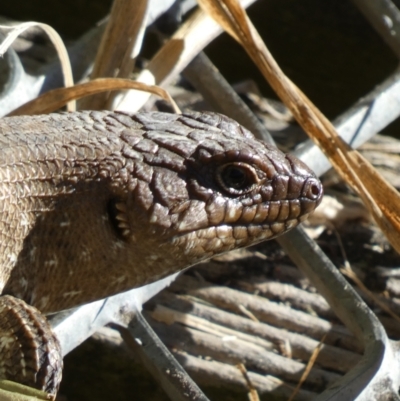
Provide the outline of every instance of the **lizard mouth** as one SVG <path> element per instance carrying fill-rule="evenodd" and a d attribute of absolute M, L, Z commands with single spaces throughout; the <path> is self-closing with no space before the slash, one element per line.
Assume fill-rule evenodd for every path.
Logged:
<path fill-rule="evenodd" d="M 218 238 L 222 239 L 231 237 L 239 241 L 248 240 L 250 243 L 255 240 L 264 240 L 275 237 L 282 234 L 296 226 L 307 218 L 316 208 L 320 203 L 322 199 L 322 193 L 321 186 L 316 187 L 311 179 L 307 191 L 307 196 L 293 199 L 286 199 L 261 203 L 249 207 L 245 206 L 238 208 L 227 203 L 221 203 L 215 202 L 216 206 L 210 207 L 205 214 L 197 213 L 193 210 L 186 214 L 181 222 L 175 227 L 177 232 L 172 237 L 177 238 L 184 236 L 195 235 L 200 239 L 209 239 Z"/>
<path fill-rule="evenodd" d="M 271 222 L 256 224 L 223 224 L 181 233 L 171 238 L 171 244 L 182 249 L 184 254 L 193 256 L 194 255 L 198 256 L 198 260 L 210 258 L 220 253 L 224 253 L 236 248 L 250 246 L 266 240 L 273 239 L 295 227 L 307 218 L 309 214 L 304 214 L 297 218 L 289 219 L 285 221 Z"/>

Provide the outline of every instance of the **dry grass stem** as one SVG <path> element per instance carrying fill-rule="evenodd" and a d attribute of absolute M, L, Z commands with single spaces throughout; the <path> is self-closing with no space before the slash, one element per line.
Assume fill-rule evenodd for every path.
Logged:
<path fill-rule="evenodd" d="M 229 365 L 213 360 L 201 359 L 186 353 L 176 351 L 174 354 L 178 361 L 184 365 L 186 369 L 199 385 L 210 386 L 221 388 L 221 382 L 222 386 L 230 390 L 235 389 L 239 391 L 247 390 L 247 385 L 245 380 L 240 372 L 235 366 Z M 265 399 L 277 398 L 278 399 L 287 399 L 292 392 L 294 387 L 276 378 L 269 375 L 265 375 L 252 372 L 248 372 L 249 379 L 260 395 L 266 397 Z M 304 401 L 314 399 L 318 394 L 301 389 L 297 399 L 299 401 Z"/>
<path fill-rule="evenodd" d="M 298 393 L 301 387 L 306 380 L 309 374 L 317 359 L 322 347 L 326 337 L 326 334 L 321 340 L 317 347 L 315 349 L 310 359 L 302 376 L 299 382 L 288 401 L 293 401 L 296 396 Z"/>
<path fill-rule="evenodd" d="M 175 291 L 181 291 L 201 299 L 223 309 L 236 313 L 238 310 L 237 305 L 242 304 L 256 316 L 260 321 L 281 327 L 291 331 L 303 334 L 318 340 L 328 333 L 326 341 L 329 344 L 335 344 L 338 340 L 341 345 L 347 349 L 362 353 L 362 346 L 344 326 L 335 325 L 328 321 L 301 311 L 294 310 L 288 306 L 272 302 L 262 297 L 244 293 L 227 287 L 216 286 L 206 283 L 200 283 L 192 278 L 184 275 L 180 280 L 172 284 L 171 288 Z"/>
<path fill-rule="evenodd" d="M 276 347 L 272 342 L 243 333 L 237 331 L 226 327 L 209 322 L 205 319 L 188 314 L 179 312 L 167 307 L 158 304 L 156 308 L 151 314 L 151 316 L 154 320 L 168 324 L 178 323 L 219 337 L 225 341 L 234 340 L 237 338 L 252 343 L 256 344 L 268 350 L 274 350 Z"/>
<path fill-rule="evenodd" d="M 53 44 L 60 60 L 62 72 L 63 74 L 65 87 L 70 87 L 74 84 L 70 60 L 64 43 L 58 33 L 50 26 L 46 24 L 35 22 L 28 22 L 20 24 L 9 26 L 0 25 L 0 30 L 9 31 L 5 39 L 0 45 L 0 56 L 2 56 L 20 34 L 32 27 L 39 27 L 46 33 Z M 74 100 L 72 100 L 67 103 L 67 110 L 72 111 L 76 110 L 76 104 Z"/>
<path fill-rule="evenodd" d="M 243 376 L 246 382 L 247 386 L 249 390 L 248 397 L 249 397 L 249 401 L 260 401 L 260 399 L 256 389 L 255 388 L 250 379 L 248 373 L 244 364 L 240 363 L 236 365 L 239 370 Z"/>
<path fill-rule="evenodd" d="M 147 68 L 138 75 L 137 81 L 146 83 L 150 85 L 159 85 L 164 87 L 176 77 L 191 61 L 202 50 L 216 37 L 222 32 L 221 27 L 211 18 L 201 10 L 197 10 L 188 18 L 171 38 L 165 43 L 148 64 Z M 138 109 L 144 105 L 148 99 L 145 93 L 138 97 L 132 93 L 126 95 L 116 107 L 120 110 L 130 110 L 132 106 Z M 246 8 L 256 0 L 241 0 L 241 5 Z"/>
<path fill-rule="evenodd" d="M 344 274 L 344 275 L 354 281 L 356 285 L 369 299 L 377 305 L 385 312 L 398 322 L 400 322 L 400 317 L 379 297 L 370 291 L 358 277 L 354 271 L 352 270 L 350 265 L 345 265 L 347 266 L 339 270 Z"/>
<path fill-rule="evenodd" d="M 180 109 L 176 104 L 167 91 L 157 86 L 152 86 L 126 79 L 116 78 L 101 78 L 81 84 L 66 88 L 61 88 L 50 91 L 14 110 L 8 115 L 27 115 L 48 113 L 59 109 L 65 105 L 70 99 L 79 99 L 83 97 L 106 91 L 132 89 L 147 92 L 158 96 L 169 102 L 176 113 L 180 113 Z"/>
<path fill-rule="evenodd" d="M 326 300 L 319 293 L 311 293 L 305 290 L 299 288 L 291 284 L 287 284 L 271 280 L 266 280 L 265 277 L 259 277 L 255 276 L 248 282 L 241 281 L 238 283 L 239 287 L 247 292 L 257 293 L 269 299 L 278 300 L 281 302 L 288 303 L 297 309 L 305 311 L 315 314 L 316 313 L 320 316 L 326 317 L 330 319 L 336 317 Z"/>
<path fill-rule="evenodd" d="M 128 78 L 132 71 L 134 66 L 134 59 L 138 53 L 142 43 L 146 19 L 147 0 L 114 0 L 109 19 L 97 53 L 91 77 L 93 79 L 104 77 L 121 78 Z M 113 94 L 110 98 L 110 93 L 106 92 L 87 99 L 83 102 L 82 108 L 95 110 L 104 109 L 113 109 L 112 100 L 116 94 Z"/>
<path fill-rule="evenodd" d="M 280 353 L 290 359 L 292 358 L 304 361 L 308 361 L 313 351 L 318 344 L 318 341 L 308 337 L 304 334 L 291 332 L 280 325 L 274 326 L 270 324 L 262 322 L 255 322 L 236 314 L 215 307 L 202 304 L 201 300 L 185 295 L 184 297 L 169 293 L 163 293 L 161 304 L 169 309 L 200 318 L 218 326 L 217 331 L 221 333 L 219 326 L 223 326 L 240 333 L 245 333 L 251 336 L 250 343 L 257 337 L 274 344 L 276 349 L 280 350 Z M 333 369 L 341 372 L 345 372 L 352 368 L 356 362 L 360 359 L 360 355 L 354 352 L 346 350 L 334 345 L 325 344 L 321 352 L 319 360 L 319 365 L 325 369 Z M 169 322 L 166 315 L 165 317 L 167 324 L 173 323 Z M 342 361 L 338 367 L 338 360 Z"/>
<path fill-rule="evenodd" d="M 161 323 L 155 321 L 149 316 L 149 321 L 156 332 L 167 347 L 171 349 L 181 349 L 183 345 L 186 352 L 192 355 L 202 356 L 228 364 L 244 363 L 257 371 L 261 371 L 276 377 L 280 378 L 286 382 L 297 383 L 300 379 L 306 367 L 306 364 L 297 360 L 289 359 L 275 352 L 266 349 L 258 344 L 237 338 L 230 338 L 228 339 L 178 324 L 174 324 L 167 327 Z M 338 373 L 326 370 L 319 367 L 314 367 L 307 378 L 308 385 L 318 388 L 323 388 L 328 383 L 333 383 L 342 376 Z"/>
<path fill-rule="evenodd" d="M 238 307 L 239 310 L 246 316 L 250 319 L 256 322 L 259 322 L 259 319 L 252 313 L 241 304 L 239 304 Z"/>

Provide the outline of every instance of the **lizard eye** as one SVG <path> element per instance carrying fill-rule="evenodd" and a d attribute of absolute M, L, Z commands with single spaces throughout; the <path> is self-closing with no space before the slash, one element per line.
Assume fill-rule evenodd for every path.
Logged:
<path fill-rule="evenodd" d="M 249 165 L 244 163 L 230 163 L 222 166 L 217 169 L 216 180 L 223 190 L 233 195 L 239 195 L 250 192 L 252 190 L 259 180 L 256 173 L 255 169 Z"/>

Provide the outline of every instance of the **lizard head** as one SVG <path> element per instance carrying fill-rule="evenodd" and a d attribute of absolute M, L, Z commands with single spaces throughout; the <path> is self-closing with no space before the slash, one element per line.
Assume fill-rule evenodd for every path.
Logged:
<path fill-rule="evenodd" d="M 304 220 L 320 203 L 323 193 L 322 185 L 311 170 L 300 160 L 258 140 L 248 131 L 233 120 L 215 113 L 190 113 L 174 118 L 173 131 L 169 128 L 163 132 L 163 123 L 153 124 L 157 114 L 152 114 L 153 130 L 148 130 L 143 137 L 157 145 L 142 152 L 144 165 L 136 164 L 135 170 L 141 170 L 146 179 L 135 180 L 128 208 L 124 205 L 119 209 L 129 215 L 119 220 L 127 220 L 132 231 L 125 231 L 133 242 L 140 240 L 143 246 L 143 235 L 148 238 L 147 250 L 155 248 L 163 261 L 173 260 L 175 268 L 181 264 L 185 267 L 229 250 L 250 245 L 281 235 Z M 149 123 L 141 120 L 149 115 L 138 113 L 137 118 L 149 128 Z M 160 114 L 160 119 L 165 120 L 165 114 Z M 151 170 L 144 174 L 145 169 Z"/>

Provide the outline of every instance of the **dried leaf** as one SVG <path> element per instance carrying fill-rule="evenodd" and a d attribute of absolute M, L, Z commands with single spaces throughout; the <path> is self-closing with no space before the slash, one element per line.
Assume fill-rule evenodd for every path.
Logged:
<path fill-rule="evenodd" d="M 61 88 L 50 91 L 29 102 L 10 113 L 8 116 L 40 114 L 48 113 L 59 109 L 72 99 L 77 99 L 106 91 L 131 89 L 148 92 L 159 96 L 165 100 L 170 102 L 176 113 L 180 113 L 180 110 L 169 94 L 162 88 L 155 86 L 150 86 L 142 83 L 120 78 L 100 78 L 86 83 L 80 84 L 67 88 Z"/>

